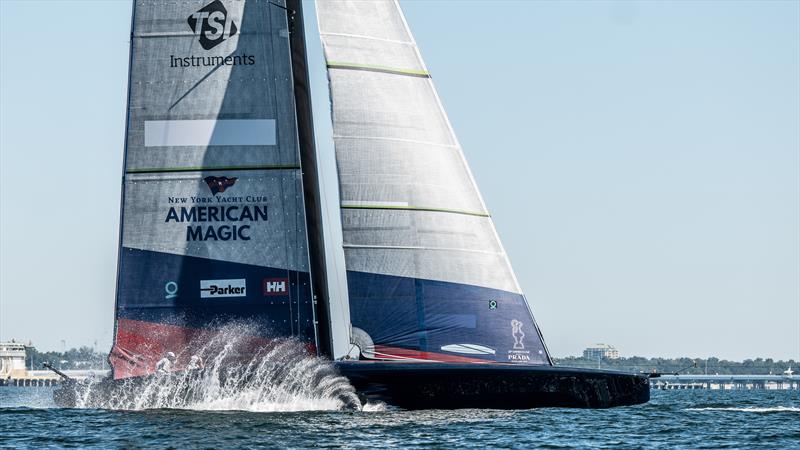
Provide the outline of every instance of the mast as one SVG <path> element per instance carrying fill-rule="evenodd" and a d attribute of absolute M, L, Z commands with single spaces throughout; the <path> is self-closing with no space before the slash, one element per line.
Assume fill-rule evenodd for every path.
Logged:
<path fill-rule="evenodd" d="M 306 46 L 302 4 L 302 0 L 287 0 L 286 5 L 289 24 L 289 31 L 296 111 L 305 207 L 311 277 L 314 294 L 313 298 L 318 349 L 318 353 L 329 357 L 333 357 L 329 307 L 329 294 L 326 263 L 324 254 L 325 242 L 323 231 L 321 197 L 315 143 L 310 84 L 308 74 Z"/>

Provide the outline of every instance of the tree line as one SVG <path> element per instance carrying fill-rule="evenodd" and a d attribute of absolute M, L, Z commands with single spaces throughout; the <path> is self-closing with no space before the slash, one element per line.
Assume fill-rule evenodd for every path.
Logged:
<path fill-rule="evenodd" d="M 790 367 L 800 373 L 798 362 L 792 359 L 786 360 L 778 360 L 757 358 L 740 361 L 730 361 L 714 357 L 704 358 L 650 358 L 635 356 L 631 357 L 621 357 L 617 359 L 596 359 L 581 357 L 554 358 L 554 364 L 561 366 L 588 368 L 597 368 L 636 373 L 640 372 L 677 373 L 683 374 L 758 375 L 781 374 Z"/>
<path fill-rule="evenodd" d="M 34 347 L 26 347 L 26 352 L 27 356 L 26 365 L 29 369 L 33 368 L 34 370 L 41 369 L 42 363 L 49 362 L 59 369 L 76 369 L 80 370 L 95 369 L 108 369 L 107 354 L 95 351 L 92 347 L 86 346 L 81 347 L 69 349 L 64 352 L 50 351 L 40 352 Z"/>
<path fill-rule="evenodd" d="M 567 367 L 596 368 L 635 373 L 646 372 L 693 374 L 707 374 L 734 375 L 739 374 L 756 375 L 781 374 L 790 366 L 800 374 L 800 364 L 793 359 L 779 360 L 757 358 L 740 361 L 730 361 L 714 357 L 706 358 L 650 358 L 637 356 L 614 359 L 595 359 L 571 356 L 553 359 L 556 365 Z M 43 362 L 49 362 L 62 369 L 108 369 L 107 353 L 96 352 L 92 347 L 84 346 L 79 348 L 73 348 L 64 352 L 52 351 L 39 352 L 35 347 L 27 347 L 27 358 L 26 365 L 38 370 Z"/>

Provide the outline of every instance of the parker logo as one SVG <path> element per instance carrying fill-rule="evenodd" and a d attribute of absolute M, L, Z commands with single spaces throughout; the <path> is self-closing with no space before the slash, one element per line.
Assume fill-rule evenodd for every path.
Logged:
<path fill-rule="evenodd" d="M 209 176 L 203 179 L 209 187 L 213 195 L 215 195 L 218 193 L 225 192 L 226 188 L 230 187 L 234 185 L 238 178 L 234 177 L 229 178 L 227 177 L 219 177 Z"/>
<path fill-rule="evenodd" d="M 200 280 L 200 298 L 206 298 L 233 297 L 246 297 L 246 279 L 228 279 L 226 280 Z"/>
<path fill-rule="evenodd" d="M 264 278 L 262 281 L 262 288 L 263 296 L 283 296 L 288 294 L 289 290 L 289 280 L 286 278 Z"/>
<path fill-rule="evenodd" d="M 216 0 L 202 8 L 190 16 L 187 21 L 192 30 L 199 39 L 200 44 L 204 50 L 210 50 L 221 43 L 228 38 L 234 36 L 238 30 L 237 26 L 229 16 L 224 4 L 220 0 Z"/>

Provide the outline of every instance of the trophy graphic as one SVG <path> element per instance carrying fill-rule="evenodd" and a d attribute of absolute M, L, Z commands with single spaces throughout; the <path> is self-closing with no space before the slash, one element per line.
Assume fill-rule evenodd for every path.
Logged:
<path fill-rule="evenodd" d="M 522 327 L 523 323 L 517 320 L 511 320 L 512 331 L 512 335 L 515 341 L 513 349 L 518 350 L 524 349 L 524 345 L 523 345 L 522 341 L 525 335 L 523 331 L 522 332 Z"/>

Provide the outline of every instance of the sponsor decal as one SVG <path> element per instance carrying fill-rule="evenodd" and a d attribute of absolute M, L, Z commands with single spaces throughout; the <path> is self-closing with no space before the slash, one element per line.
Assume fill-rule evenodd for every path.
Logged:
<path fill-rule="evenodd" d="M 522 322 L 515 320 L 511 320 L 512 331 L 512 335 L 514 339 L 514 344 L 513 348 L 516 350 L 524 349 L 524 345 L 522 341 L 525 336 L 524 332 L 522 330 Z"/>
<path fill-rule="evenodd" d="M 508 351 L 508 360 L 514 362 L 519 362 L 530 361 L 530 352 L 525 349 L 523 341 L 525 334 L 522 330 L 523 324 L 521 321 L 515 319 L 511 321 L 511 333 L 514 340 L 513 349 Z"/>
<path fill-rule="evenodd" d="M 246 279 L 226 279 L 224 280 L 200 280 L 200 298 L 206 298 L 233 297 L 246 297 Z"/>
<path fill-rule="evenodd" d="M 238 66 L 239 65 L 255 65 L 255 56 L 243 53 L 240 55 L 216 56 L 194 56 L 194 55 L 183 57 L 170 55 L 170 67 L 174 68 L 181 67 L 214 67 L 224 65 Z"/>
<path fill-rule="evenodd" d="M 496 310 L 498 306 L 498 304 L 496 300 L 490 300 L 489 303 L 489 309 L 492 310 Z"/>
<path fill-rule="evenodd" d="M 190 15 L 187 20 L 188 25 L 194 34 L 202 48 L 207 51 L 211 50 L 237 34 L 239 29 L 221 0 L 215 0 Z M 224 65 L 230 66 L 249 65 L 256 65 L 256 59 L 254 55 L 248 55 L 244 53 L 224 55 L 197 56 L 195 55 L 183 56 L 170 55 L 170 67 L 218 67 Z"/>
<path fill-rule="evenodd" d="M 172 281 L 168 281 L 165 285 L 164 289 L 165 291 L 165 299 L 172 299 L 177 297 L 178 295 L 178 285 L 176 282 Z"/>
<path fill-rule="evenodd" d="M 289 282 L 288 278 L 264 278 L 262 281 L 262 290 L 263 296 L 283 296 L 288 294 L 289 290 Z"/>
<path fill-rule="evenodd" d="M 238 177 L 208 176 L 203 179 L 214 197 L 197 196 L 187 197 L 168 197 L 168 203 L 176 206 L 169 206 L 164 223 L 187 223 L 186 230 L 186 242 L 205 241 L 251 241 L 251 222 L 264 222 L 268 220 L 266 200 L 266 196 L 249 195 L 245 196 L 218 196 L 236 184 Z M 180 206 L 190 203 L 195 206 Z"/>
<path fill-rule="evenodd" d="M 443 351 L 474 355 L 493 355 L 497 352 L 492 348 L 488 347 L 477 344 L 468 344 L 451 344 L 439 347 Z"/>
<path fill-rule="evenodd" d="M 236 34 L 238 29 L 233 20 L 228 16 L 228 12 L 223 3 L 219 0 L 215 0 L 189 16 L 187 21 L 190 27 L 197 37 L 202 48 L 206 50 L 210 50 Z"/>
<path fill-rule="evenodd" d="M 229 178 L 224 176 L 221 177 L 209 176 L 203 179 L 208 186 L 212 194 L 215 195 L 221 192 L 225 192 L 226 188 L 231 187 L 234 185 L 238 178 L 234 177 Z"/>

